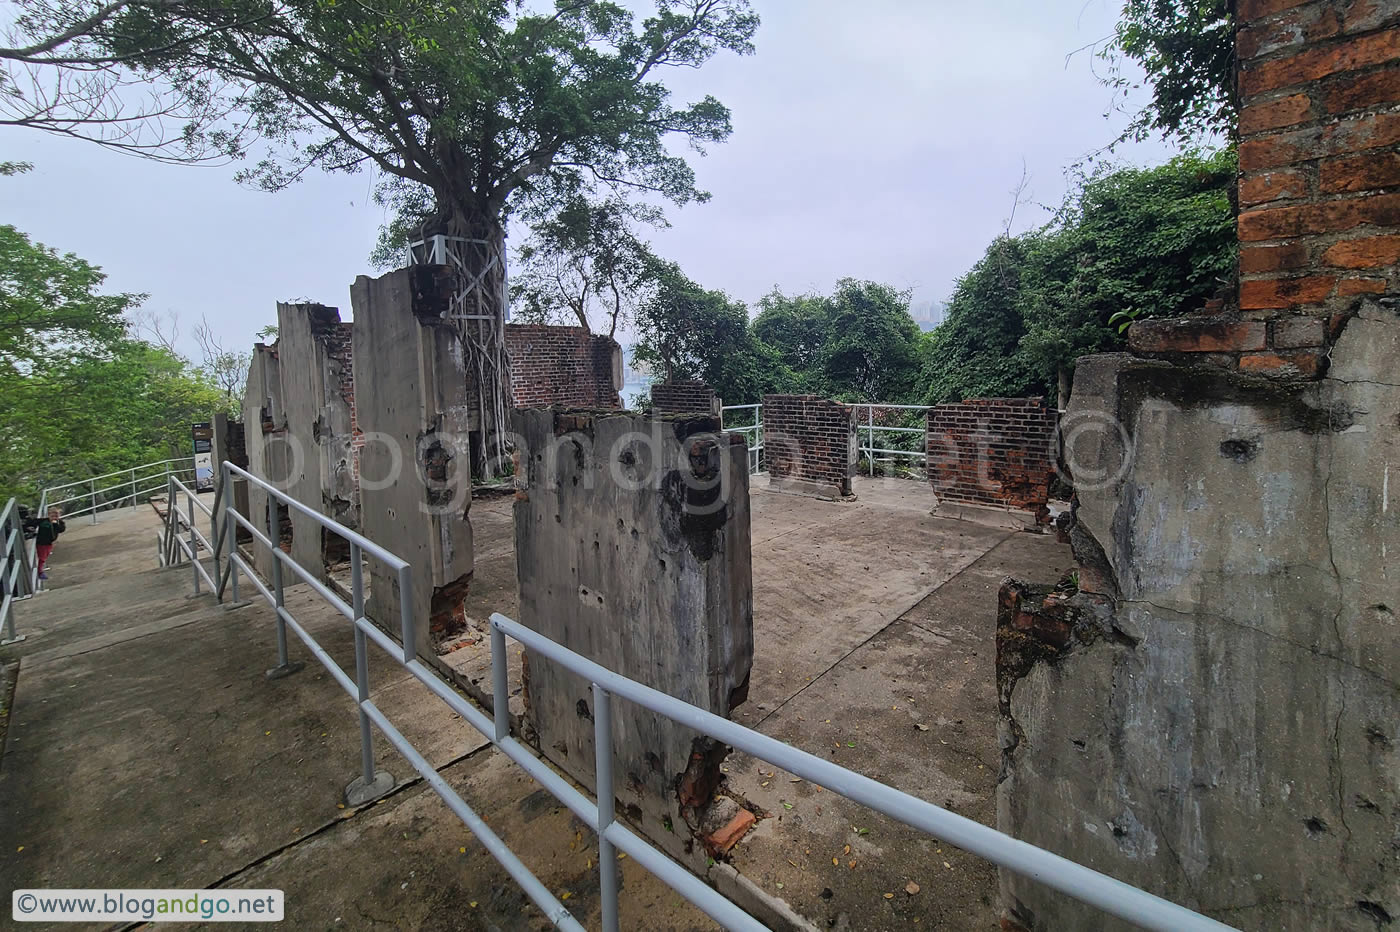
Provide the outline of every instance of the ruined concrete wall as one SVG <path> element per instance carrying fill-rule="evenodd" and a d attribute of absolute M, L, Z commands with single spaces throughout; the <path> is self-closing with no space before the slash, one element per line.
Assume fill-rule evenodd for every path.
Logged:
<path fill-rule="evenodd" d="M 346 386 L 352 383 L 351 331 L 340 321 L 338 309 L 317 304 L 278 304 L 278 347 L 284 406 L 287 414 L 287 437 L 300 453 L 303 468 L 290 478 L 288 493 L 303 504 L 353 529 L 359 525 L 359 496 L 353 464 L 353 440 L 352 397 L 347 397 Z M 290 516 L 294 529 L 293 558 L 304 568 L 323 577 L 326 565 L 349 556 L 342 539 L 325 533 L 319 522 L 293 509 Z"/>
<path fill-rule="evenodd" d="M 580 327 L 515 324 L 505 326 L 505 342 L 511 361 L 511 375 L 514 404 L 521 408 L 560 405 L 571 407 L 616 409 L 622 407 L 619 394 L 622 384 L 622 359 L 620 346 L 608 336 L 592 334 Z"/>
<path fill-rule="evenodd" d="M 1045 511 L 1053 476 L 1057 413 L 1042 397 L 1028 398 L 985 398 L 934 406 L 927 414 L 927 447 L 929 480 L 939 500 L 1016 510 L 1038 515 Z"/>
<path fill-rule="evenodd" d="M 455 328 L 441 316 L 455 288 L 451 273 L 444 267 L 418 265 L 376 278 L 358 277 L 352 287 L 356 420 L 365 437 L 360 456 L 361 530 L 365 535 L 412 565 L 417 652 L 428 660 L 436 657 L 435 644 L 464 625 L 462 603 L 473 568 L 472 532 L 468 519 L 471 497 L 469 433 L 477 428 L 474 387 Z M 369 613 L 380 624 L 397 633 L 399 617 L 398 578 L 373 559 Z"/>
<path fill-rule="evenodd" d="M 722 401 L 708 385 L 700 381 L 654 382 L 649 389 L 653 413 L 660 415 L 685 414 L 704 414 L 719 415 Z"/>
<path fill-rule="evenodd" d="M 243 403 L 244 421 L 244 440 L 248 471 L 279 488 L 285 488 L 302 467 L 296 461 L 295 448 L 286 442 L 286 416 L 283 402 L 280 363 L 276 345 L 257 343 L 253 349 Z M 248 516 L 266 535 L 269 495 L 259 487 L 249 485 L 248 494 Z M 254 567 L 264 578 L 271 579 L 274 558 L 264 547 L 254 546 Z M 293 531 L 284 508 L 279 511 L 283 518 L 280 528 L 282 549 L 290 550 Z"/>
<path fill-rule="evenodd" d="M 214 476 L 216 489 L 220 489 L 223 483 L 223 462 L 228 461 L 247 470 L 248 464 L 244 423 L 230 419 L 225 413 L 216 413 L 213 417 L 213 450 L 215 467 Z M 250 514 L 247 482 L 237 481 L 232 484 L 233 505 L 242 515 Z M 248 536 L 247 531 L 240 526 L 237 539 L 246 540 Z"/>
<path fill-rule="evenodd" d="M 858 448 L 854 417 L 851 409 L 838 402 L 810 395 L 765 395 L 762 400 L 762 413 L 765 466 L 774 484 L 823 495 L 838 496 L 851 494 L 851 478 L 856 469 Z"/>
<path fill-rule="evenodd" d="M 1075 521 L 1069 531 L 1079 565 L 1077 594 L 1004 589 L 998 663 L 1003 703 L 1000 828 L 1245 929 L 1378 929 L 1400 918 L 1395 832 L 1400 816 L 1400 584 L 1389 576 L 1400 529 L 1390 490 L 1400 436 L 1400 203 L 1395 106 L 1400 102 L 1400 10 L 1394 3 L 1254 0 L 1239 3 L 1242 111 L 1239 311 L 1175 321 L 1134 324 L 1128 343 L 1135 353 L 1080 359 L 1066 419 L 1066 458 L 1076 485 Z M 1004 904 L 1021 924 L 1038 929 L 1119 927 L 1030 882 L 1003 872 Z"/>
<path fill-rule="evenodd" d="M 652 418 L 629 414 L 579 413 L 537 409 L 515 411 L 513 423 L 520 442 L 515 523 L 521 622 L 606 667 L 717 714 L 727 715 L 746 698 L 753 648 L 747 450 L 741 438 L 723 435 L 715 417 Z M 625 702 L 613 703 L 613 721 L 618 799 L 636 822 L 677 857 L 705 858 L 701 846 L 689 843 L 717 781 L 724 752 L 686 728 Z M 527 703 L 540 751 L 585 787 L 594 785 L 593 701 L 588 683 L 540 657 L 527 655 Z"/>

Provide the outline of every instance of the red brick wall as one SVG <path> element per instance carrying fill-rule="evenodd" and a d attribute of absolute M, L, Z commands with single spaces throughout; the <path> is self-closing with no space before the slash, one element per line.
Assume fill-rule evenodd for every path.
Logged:
<path fill-rule="evenodd" d="M 1054 467 L 1053 455 L 1057 421 L 1057 411 L 1038 398 L 987 398 L 934 406 L 927 414 L 927 449 L 929 480 L 940 500 L 1005 507 L 1039 514 L 1047 504 Z"/>
<path fill-rule="evenodd" d="M 613 378 L 614 354 L 618 351 L 616 342 L 609 337 L 590 334 L 581 328 L 543 325 L 509 324 L 505 326 L 505 342 L 511 361 L 512 388 L 515 406 L 523 408 L 556 405 L 587 408 L 620 409 L 621 403 Z"/>
<path fill-rule="evenodd" d="M 762 417 L 765 466 L 771 477 L 796 479 L 834 485 L 841 494 L 850 494 L 851 478 L 856 466 L 855 431 L 851 410 L 841 403 L 808 395 L 765 395 L 762 400 Z"/>
<path fill-rule="evenodd" d="M 654 382 L 650 388 L 653 411 L 658 414 L 718 413 L 720 401 L 712 390 L 705 383 L 698 381 Z"/>
<path fill-rule="evenodd" d="M 1240 323 L 1230 331 L 1204 334 L 1192 323 L 1135 325 L 1134 349 L 1147 352 L 1214 353 L 1212 362 L 1262 374 L 1308 378 L 1323 374 L 1327 343 L 1362 296 L 1395 292 L 1400 281 L 1400 32 L 1400 5 L 1388 0 L 1239 0 L 1237 44 L 1240 100 Z"/>

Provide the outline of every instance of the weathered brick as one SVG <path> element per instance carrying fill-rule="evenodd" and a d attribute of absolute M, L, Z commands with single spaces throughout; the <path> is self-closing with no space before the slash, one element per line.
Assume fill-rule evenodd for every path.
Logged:
<path fill-rule="evenodd" d="M 1311 100 L 1306 94 L 1295 94 L 1289 96 L 1249 105 L 1241 109 L 1239 120 L 1240 134 L 1247 135 L 1297 124 L 1308 119 L 1311 113 Z"/>
<path fill-rule="evenodd" d="M 718 414 L 720 405 L 719 400 L 713 391 L 704 382 L 696 381 L 657 382 L 651 386 L 650 393 L 653 412 L 663 415 L 697 413 Z"/>
<path fill-rule="evenodd" d="M 1400 263 L 1400 235 L 1387 234 L 1341 241 L 1328 248 L 1321 258 L 1324 265 L 1342 268 L 1371 268 Z"/>
<path fill-rule="evenodd" d="M 1250 206 L 1286 198 L 1291 199 L 1303 197 L 1308 194 L 1308 184 L 1306 174 L 1293 168 L 1279 171 L 1263 172 L 1242 177 L 1239 184 L 1239 200 L 1242 205 Z"/>
<path fill-rule="evenodd" d="M 1330 83 L 1324 98 L 1324 106 L 1327 112 L 1336 114 L 1352 110 L 1391 104 L 1400 99 L 1400 67 L 1392 67 L 1366 75 L 1342 77 Z"/>
<path fill-rule="evenodd" d="M 1382 151 L 1327 160 L 1319 164 L 1319 191 L 1325 193 L 1355 192 L 1400 186 L 1400 151 Z"/>
<path fill-rule="evenodd" d="M 1285 308 L 1318 303 L 1326 299 L 1337 282 L 1337 276 L 1317 275 L 1298 278 L 1241 281 L 1240 292 L 1240 308 Z"/>
<path fill-rule="evenodd" d="M 1340 232 L 1366 224 L 1381 226 L 1400 226 L 1400 194 L 1386 194 L 1343 200 L 1276 208 L 1262 208 L 1242 212 L 1238 221 L 1238 238 L 1244 242 L 1289 238 L 1313 233 Z"/>
<path fill-rule="evenodd" d="M 1358 115 L 1324 126 L 1315 126 L 1243 140 L 1239 147 L 1240 169 L 1245 173 L 1280 167 L 1346 152 L 1356 152 L 1400 143 L 1400 112 Z"/>
<path fill-rule="evenodd" d="M 513 400 L 516 407 L 543 407 L 557 404 L 575 407 L 617 409 L 622 405 L 612 378 L 616 343 L 609 337 L 592 334 L 580 327 L 521 324 L 507 324 L 505 328 L 505 344 L 511 359 L 511 377 Z"/>
<path fill-rule="evenodd" d="M 729 852 L 743 837 L 756 822 L 756 818 L 753 813 L 746 809 L 742 809 L 722 828 L 704 837 L 704 845 L 711 855 L 718 856 Z"/>
<path fill-rule="evenodd" d="M 1364 294 L 1384 294 L 1389 286 L 1387 280 L 1378 278 L 1348 278 L 1338 283 L 1337 292 L 1338 297 L 1346 297 Z"/>
<path fill-rule="evenodd" d="M 1321 356 L 1318 352 L 1298 351 L 1283 353 L 1266 353 L 1246 355 L 1241 357 L 1239 365 L 1241 371 L 1276 378 L 1315 378 L 1321 370 Z"/>
<path fill-rule="evenodd" d="M 1267 342 L 1267 327 L 1263 322 L 1223 320 L 1217 317 L 1136 321 L 1128 330 L 1128 345 L 1132 351 L 1146 353 L 1178 352 L 1183 353 L 1221 352 L 1242 352 L 1263 349 Z"/>
<path fill-rule="evenodd" d="M 927 416 L 927 446 L 929 479 L 939 500 L 1010 507 L 1040 515 L 1044 513 L 1054 468 L 1052 456 L 1058 413 L 1045 405 L 1043 398 L 990 398 L 938 405 L 930 409 Z"/>
<path fill-rule="evenodd" d="M 1312 0 L 1238 0 L 1237 18 L 1241 22 L 1249 22 L 1262 19 L 1277 13 L 1297 7 Z"/>
<path fill-rule="evenodd" d="M 1242 247 L 1240 254 L 1240 272 L 1245 275 L 1291 270 L 1303 267 L 1308 260 L 1308 250 L 1303 243 L 1286 243 L 1288 244 Z"/>
<path fill-rule="evenodd" d="M 1322 41 L 1340 34 L 1344 27 L 1343 18 L 1335 7 L 1329 4 L 1315 4 L 1299 8 L 1260 24 L 1245 24 L 1237 35 L 1237 55 L 1243 60 L 1283 51 L 1295 46 Z"/>
<path fill-rule="evenodd" d="M 1277 320 L 1272 325 L 1271 345 L 1276 349 L 1294 349 L 1323 346 L 1326 338 L 1326 323 L 1322 318 L 1306 316 Z"/>
<path fill-rule="evenodd" d="M 1330 75 L 1374 65 L 1387 64 L 1400 58 L 1400 30 L 1389 29 L 1316 48 L 1310 48 L 1285 58 L 1268 60 L 1244 69 L 1239 76 L 1240 91 L 1245 98 L 1255 94 L 1315 81 Z"/>

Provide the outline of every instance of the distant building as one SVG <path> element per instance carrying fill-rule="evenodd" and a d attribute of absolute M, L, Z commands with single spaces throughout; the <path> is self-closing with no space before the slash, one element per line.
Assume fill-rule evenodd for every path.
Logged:
<path fill-rule="evenodd" d="M 948 305 L 946 301 L 927 299 L 927 300 L 912 302 L 910 308 L 910 314 L 922 331 L 931 331 L 945 319 Z"/>

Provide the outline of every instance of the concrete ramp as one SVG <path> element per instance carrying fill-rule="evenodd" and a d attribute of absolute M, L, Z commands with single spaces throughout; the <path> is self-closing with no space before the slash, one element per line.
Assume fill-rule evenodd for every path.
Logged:
<path fill-rule="evenodd" d="M 18 672 L 0 766 L 0 870 L 6 898 L 16 888 L 279 888 L 287 891 L 287 918 L 293 928 L 368 928 L 379 924 L 418 928 L 545 928 L 539 913 L 438 798 L 381 739 L 376 740 L 377 764 L 403 781 L 388 797 L 360 810 L 344 808 L 341 794 L 360 761 L 357 720 L 348 698 L 293 636 L 291 657 L 308 662 L 302 673 L 272 682 L 263 676 L 277 656 L 271 610 L 261 603 L 228 611 L 207 594 L 191 599 L 189 566 L 154 570 L 157 518 L 147 510 L 105 516 L 97 526 L 77 523 L 60 540 L 52 561 L 52 590 L 19 605 L 18 625 L 28 639 L 0 653 L 0 665 Z M 556 893 L 570 892 L 569 904 L 583 920 L 597 909 L 596 841 L 563 810 L 407 674 L 370 651 L 374 701 Z M 661 915 L 671 928 L 713 928 L 707 921 L 631 864 L 624 864 L 624 918 Z M 354 670 L 351 626 L 303 586 L 288 588 L 287 605 L 338 662 Z"/>

